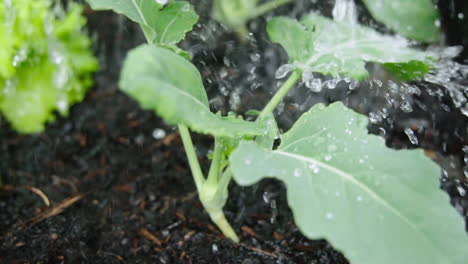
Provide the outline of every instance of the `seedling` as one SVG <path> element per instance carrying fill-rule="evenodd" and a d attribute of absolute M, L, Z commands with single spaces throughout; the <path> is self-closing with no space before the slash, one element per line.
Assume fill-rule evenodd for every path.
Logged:
<path fill-rule="evenodd" d="M 94 8 L 115 10 L 141 24 L 149 43 L 132 50 L 125 61 L 120 80 L 120 89 L 139 102 L 143 109 L 153 110 L 169 124 L 178 126 L 201 202 L 213 221 L 226 236 L 237 242 L 239 238 L 225 217 L 222 209 L 228 197 L 228 185 L 233 177 L 240 185 L 250 185 L 266 177 L 273 177 L 282 180 L 288 188 L 288 201 L 299 229 L 310 239 L 325 238 L 342 251 L 352 263 L 369 264 L 411 263 L 416 264 L 439 263 L 463 264 L 468 258 L 468 238 L 465 233 L 463 219 L 450 206 L 447 195 L 439 189 L 440 169 L 419 150 L 396 151 L 387 148 L 380 137 L 366 134 L 367 118 L 348 109 L 340 102 L 329 106 L 317 105 L 304 114 L 286 134 L 280 134 L 273 114 L 274 110 L 286 95 L 298 82 L 313 83 L 315 72 L 340 77 L 351 77 L 359 81 L 369 76 L 364 66 L 367 61 L 384 64 L 394 71 L 406 71 L 407 77 L 415 78 L 423 74 L 435 59 L 433 55 L 410 48 L 407 40 L 384 35 L 346 19 L 335 21 L 312 12 L 299 21 L 283 17 L 274 18 L 268 22 L 267 30 L 272 41 L 281 44 L 289 55 L 290 62 L 280 70 L 279 78 L 289 76 L 263 110 L 248 112 L 258 118 L 253 123 L 233 114 L 225 116 L 211 112 L 200 73 L 187 57 L 177 54 L 175 45 L 196 22 L 196 14 L 187 2 L 173 1 L 166 5 L 159 4 L 160 1 L 118 1 L 88 0 Z M 211 166 L 206 177 L 200 166 L 189 130 L 214 137 L 214 147 Z M 169 44 L 164 36 L 168 31 L 176 37 Z M 280 144 L 275 150 L 273 142 L 280 138 Z"/>

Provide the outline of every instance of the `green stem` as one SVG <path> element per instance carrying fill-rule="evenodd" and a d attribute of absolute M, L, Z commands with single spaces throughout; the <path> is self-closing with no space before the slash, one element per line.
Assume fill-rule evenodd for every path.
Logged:
<path fill-rule="evenodd" d="M 232 172 L 229 166 L 228 166 L 222 176 L 220 180 L 218 185 L 217 190 L 218 193 L 222 193 L 227 191 L 227 188 L 232 178 Z"/>
<path fill-rule="evenodd" d="M 287 80 L 282 86 L 276 93 L 274 96 L 265 107 L 260 114 L 257 119 L 258 120 L 262 120 L 266 118 L 270 113 L 272 113 L 277 106 L 283 99 L 291 89 L 301 77 L 303 73 L 299 70 L 295 70 L 290 76 Z"/>
<path fill-rule="evenodd" d="M 208 212 L 211 219 L 220 229 L 225 236 L 233 240 L 234 242 L 238 243 L 239 239 L 236 233 L 231 226 L 225 217 L 225 216 L 222 210 L 213 210 L 207 209 Z"/>
<path fill-rule="evenodd" d="M 205 183 L 205 179 L 199 163 L 198 160 L 192 140 L 188 129 L 185 125 L 179 124 L 178 126 L 183 143 L 189 163 L 193 177 L 194 177 L 195 182 L 198 192 L 202 192 L 204 183 Z"/>
<path fill-rule="evenodd" d="M 225 217 L 222 208 L 225 202 L 225 199 L 223 193 L 216 193 L 219 189 L 220 185 L 212 185 L 207 181 L 205 179 L 196 155 L 195 149 L 188 129 L 185 125 L 179 124 L 179 130 L 187 156 L 200 198 L 211 219 L 218 227 L 225 236 L 231 239 L 235 242 L 239 242 L 239 239 L 235 232 Z M 215 142 L 215 156 L 222 156 L 222 144 Z M 220 172 L 220 163 L 222 159 L 216 160 L 214 158 L 214 169 L 212 166 L 213 176 L 215 171 Z M 216 176 L 216 180 L 219 175 L 215 175 L 212 179 Z M 216 152 L 221 152 L 217 154 Z"/>
<path fill-rule="evenodd" d="M 224 146 L 223 145 L 220 141 L 219 139 L 215 138 L 215 144 L 213 152 L 213 158 L 208 176 L 207 182 L 208 184 L 217 185 L 219 181 L 219 176 L 221 168 L 220 167 L 223 156 L 223 150 Z"/>
<path fill-rule="evenodd" d="M 273 0 L 271 1 L 266 3 L 262 5 L 258 6 L 251 16 L 250 18 L 255 18 L 263 15 L 277 8 L 282 5 L 286 4 L 292 1 L 293 0 Z"/>

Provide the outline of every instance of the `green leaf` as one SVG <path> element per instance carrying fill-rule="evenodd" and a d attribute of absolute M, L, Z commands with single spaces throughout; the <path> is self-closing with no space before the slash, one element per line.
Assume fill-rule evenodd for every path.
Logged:
<path fill-rule="evenodd" d="M 373 0 L 365 0 L 363 1 L 373 16 L 376 20 L 385 24 L 390 28 L 396 31 L 402 35 L 409 38 L 424 42 L 435 42 L 440 39 L 440 30 L 437 24 L 439 18 L 439 14 L 433 0 L 381 0 L 377 1 Z"/>
<path fill-rule="evenodd" d="M 118 13 L 126 16 L 132 20 L 140 24 L 148 40 L 154 43 L 161 44 L 175 44 L 179 42 L 184 38 L 186 33 L 192 30 L 193 26 L 198 20 L 198 16 L 192 6 L 187 1 L 172 1 L 165 6 L 159 3 L 155 0 L 87 0 L 93 9 L 98 10 L 113 10 Z"/>
<path fill-rule="evenodd" d="M 164 6 L 156 1 L 138 0 L 87 0 L 93 9 L 98 10 L 112 10 L 118 13 L 126 16 L 135 22 L 145 25 L 154 25 L 156 22 L 156 18 L 155 14 L 159 13 L 159 10 Z"/>
<path fill-rule="evenodd" d="M 313 35 L 313 31 L 307 28 L 303 25 L 295 20 L 289 18 L 283 17 L 278 17 L 269 21 L 267 25 L 267 31 L 271 40 L 276 43 L 281 44 L 285 49 L 291 61 L 289 62 L 302 61 L 306 58 L 310 58 L 314 53 L 314 48 L 313 44 L 314 40 Z"/>
<path fill-rule="evenodd" d="M 384 64 L 384 68 L 391 73 L 395 77 L 401 80 L 405 81 L 409 81 L 421 78 L 425 75 L 430 71 L 430 67 L 423 63 L 419 61 L 412 61 L 408 63 L 388 63 Z"/>
<path fill-rule="evenodd" d="M 224 117 L 214 114 L 210 110 L 207 97 L 200 74 L 193 64 L 184 58 L 167 49 L 153 45 L 143 45 L 130 52 L 124 64 L 121 76 L 120 87 L 123 91 L 138 101 L 144 109 L 153 110 L 158 114 L 168 123 L 173 125 L 183 124 L 197 132 L 222 137 L 255 136 L 263 133 L 263 127 L 257 123 L 244 121 L 240 118 Z"/>
<path fill-rule="evenodd" d="M 368 77 L 368 73 L 365 67 L 365 62 L 386 63 L 406 63 L 412 61 L 418 61 L 427 63 L 430 58 L 429 54 L 409 48 L 409 43 L 401 38 L 386 36 L 364 26 L 342 22 L 337 22 L 317 14 L 313 13 L 303 18 L 302 23 L 289 18 L 274 18 L 268 24 L 268 32 L 273 41 L 282 45 L 290 56 L 290 62 L 305 72 L 319 72 L 325 74 L 338 75 L 342 74 L 357 79 L 364 79 Z"/>
<path fill-rule="evenodd" d="M 184 39 L 186 33 L 192 30 L 193 26 L 198 22 L 198 16 L 191 4 L 187 2 L 183 1 L 172 1 L 168 6 L 161 10 L 157 16 L 157 22 L 154 26 L 155 36 L 155 43 L 175 44 L 179 42 Z"/>
<path fill-rule="evenodd" d="M 448 195 L 440 190 L 439 183 L 440 169 L 419 150 L 402 150 L 398 151 L 386 148 L 384 140 L 379 137 L 367 134 L 367 118 L 346 108 L 340 103 L 336 103 L 326 108 L 322 105 L 315 106 L 300 118 L 290 131 L 282 137 L 282 142 L 277 150 L 269 151 L 252 142 L 243 141 L 230 157 L 231 165 L 235 180 L 242 185 L 251 185 L 266 177 L 273 177 L 285 182 L 288 190 L 288 202 L 293 212 L 295 221 L 302 232 L 311 239 L 325 238 L 344 253 L 351 263 L 366 264 L 389 264 L 400 263 L 423 264 L 464 264 L 468 258 L 468 237 L 465 231 L 463 219 L 450 204 Z"/>

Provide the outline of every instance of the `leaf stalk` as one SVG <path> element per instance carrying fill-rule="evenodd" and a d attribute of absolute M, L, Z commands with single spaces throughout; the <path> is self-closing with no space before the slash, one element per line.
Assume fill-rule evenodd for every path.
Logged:
<path fill-rule="evenodd" d="M 187 157 L 192 174 L 195 181 L 196 187 L 199 192 L 202 191 L 205 180 L 205 178 L 201 169 L 192 140 L 190 134 L 189 129 L 183 123 L 178 125 L 179 130 Z"/>
<path fill-rule="evenodd" d="M 223 152 L 224 148 L 223 144 L 221 144 L 219 139 L 215 138 L 215 144 L 213 152 L 213 158 L 211 166 L 209 172 L 207 182 L 210 184 L 217 185 L 219 181 L 219 177 L 221 169 L 221 162 L 223 158 Z"/>
<path fill-rule="evenodd" d="M 302 73 L 299 69 L 295 69 L 292 73 L 287 80 L 276 93 L 273 97 L 261 112 L 258 117 L 258 121 L 264 120 L 268 115 L 274 111 L 274 110 L 287 94 L 294 86 L 301 77 Z"/>

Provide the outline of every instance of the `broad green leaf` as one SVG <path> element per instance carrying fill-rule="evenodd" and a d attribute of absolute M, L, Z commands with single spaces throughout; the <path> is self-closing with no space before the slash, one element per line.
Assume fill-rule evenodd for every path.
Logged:
<path fill-rule="evenodd" d="M 314 53 L 314 32 L 303 25 L 297 21 L 289 18 L 283 17 L 278 17 L 269 21 L 267 25 L 267 31 L 271 40 L 276 43 L 280 43 L 286 51 L 290 59 L 290 62 L 301 61 L 305 60 L 305 58 L 310 58 Z"/>
<path fill-rule="evenodd" d="M 423 63 L 419 61 L 412 61 L 408 63 L 398 64 L 400 63 L 388 63 L 384 64 L 384 68 L 391 73 L 395 77 L 401 80 L 408 81 L 414 80 L 420 78 L 421 78 L 425 75 L 430 71 L 430 67 Z"/>
<path fill-rule="evenodd" d="M 317 72 L 334 75 L 343 75 L 359 79 L 364 79 L 368 77 L 368 73 L 365 67 L 365 62 L 386 63 L 406 63 L 412 61 L 428 62 L 430 56 L 424 52 L 409 48 L 409 44 L 405 39 L 383 35 L 369 28 L 356 24 L 337 22 L 317 14 L 313 13 L 303 18 L 301 22 L 288 18 L 274 18 L 268 24 L 268 32 L 273 41 L 282 45 L 290 56 L 290 62 L 305 72 Z"/>
<path fill-rule="evenodd" d="M 113 10 L 118 13 L 122 14 L 134 21 L 140 24 L 145 34 L 149 41 L 160 44 L 175 44 L 181 41 L 185 36 L 185 34 L 191 30 L 198 20 L 198 16 L 192 6 L 187 1 L 171 1 L 166 7 L 155 0 L 87 0 L 93 9 L 100 10 Z"/>
<path fill-rule="evenodd" d="M 198 22 L 198 16 L 191 4 L 185 1 L 172 1 L 168 6 L 161 10 L 157 16 L 156 23 L 153 27 L 155 32 L 155 38 L 154 43 L 175 44 L 179 42 L 184 39 L 186 33 L 192 30 L 193 26 Z"/>
<path fill-rule="evenodd" d="M 112 10 L 115 12 L 126 16 L 135 22 L 139 23 L 139 24 L 151 26 L 156 24 L 156 14 L 158 14 L 163 5 L 157 1 L 139 0 L 87 0 L 93 9 L 98 10 Z"/>
<path fill-rule="evenodd" d="M 344 253 L 353 264 L 391 264 L 400 263 L 423 264 L 464 264 L 468 259 L 468 236 L 465 232 L 463 219 L 450 204 L 448 195 L 440 190 L 439 183 L 440 169 L 419 150 L 393 150 L 386 147 L 383 138 L 367 134 L 367 118 L 346 108 L 340 102 L 327 107 L 320 105 L 314 107 L 300 118 L 290 131 L 285 134 L 278 149 L 273 151 L 267 150 L 252 142 L 243 141 L 230 157 L 231 165 L 235 180 L 242 185 L 251 185 L 266 177 L 273 177 L 283 181 L 287 187 L 288 202 L 294 214 L 295 221 L 302 232 L 311 239 L 325 238 Z"/>
<path fill-rule="evenodd" d="M 121 76 L 120 87 L 123 91 L 138 101 L 144 109 L 153 110 L 158 114 L 168 123 L 173 125 L 180 124 L 186 125 L 194 131 L 221 137 L 255 136 L 263 133 L 263 127 L 257 123 L 244 121 L 240 118 L 224 117 L 214 114 L 210 110 L 207 97 L 200 74 L 193 64 L 184 58 L 167 49 L 153 45 L 143 45 L 130 52 L 124 64 Z"/>
<path fill-rule="evenodd" d="M 439 18 L 439 14 L 433 0 L 378 0 L 365 0 L 363 1 L 373 16 L 376 20 L 385 24 L 402 35 L 409 38 L 424 42 L 434 42 L 440 39 L 440 30 L 437 24 Z"/>

